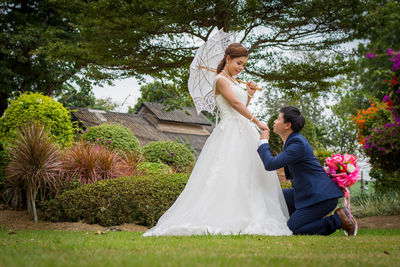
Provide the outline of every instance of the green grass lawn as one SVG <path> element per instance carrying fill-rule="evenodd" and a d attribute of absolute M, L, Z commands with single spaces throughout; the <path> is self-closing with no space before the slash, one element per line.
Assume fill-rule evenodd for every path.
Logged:
<path fill-rule="evenodd" d="M 141 233 L 131 232 L 107 232 L 103 235 L 96 235 L 92 232 L 56 231 L 17 231 L 11 235 L 5 230 L 0 230 L 0 266 L 400 266 L 400 230 L 368 229 L 360 231 L 357 237 L 345 237 L 342 232 L 337 232 L 333 235 L 327 237 L 321 236 L 301 236 L 279 237 L 255 236 L 207 236 L 185 237 L 142 237 Z"/>

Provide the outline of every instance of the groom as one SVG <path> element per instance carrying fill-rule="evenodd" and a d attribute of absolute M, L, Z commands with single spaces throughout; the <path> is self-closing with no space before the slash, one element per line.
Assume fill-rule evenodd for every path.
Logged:
<path fill-rule="evenodd" d="M 355 225 L 348 215 L 348 211 L 344 208 L 338 208 L 332 216 L 324 217 L 336 208 L 339 199 L 343 194 L 339 187 L 328 177 L 316 158 L 311 147 L 307 141 L 299 132 L 303 127 L 305 123 L 305 119 L 297 108 L 290 106 L 281 108 L 278 118 L 274 122 L 274 127 L 273 131 L 280 136 L 284 144 L 282 152 L 275 156 L 271 154 L 270 147 L 268 143 L 269 137 L 269 129 L 261 132 L 260 139 L 260 144 L 258 151 L 266 170 L 271 171 L 284 167 L 286 178 L 292 180 L 293 188 L 282 190 L 289 210 L 290 217 L 287 223 L 290 230 L 295 234 L 322 235 L 329 235 L 341 228 L 349 235 L 355 235 Z"/>

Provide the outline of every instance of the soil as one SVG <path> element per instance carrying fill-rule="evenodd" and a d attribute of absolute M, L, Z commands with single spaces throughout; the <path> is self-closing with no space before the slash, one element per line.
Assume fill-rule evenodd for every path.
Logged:
<path fill-rule="evenodd" d="M 88 224 L 80 222 L 51 222 L 39 220 L 37 223 L 34 222 L 32 216 L 26 211 L 0 210 L 0 228 L 6 229 L 10 231 L 19 230 L 61 230 L 84 231 L 122 231 L 143 232 L 147 230 L 147 227 L 133 224 L 125 224 L 116 226 L 108 227 L 101 226 L 97 224 Z"/>
<path fill-rule="evenodd" d="M 147 227 L 133 224 L 125 224 L 116 226 L 108 227 L 101 226 L 97 224 L 88 224 L 80 222 L 59 222 L 55 223 L 41 220 L 37 223 L 35 223 L 29 214 L 25 211 L 4 210 L 0 210 L 0 228 L 10 230 L 8 231 L 21 230 L 62 230 L 85 231 L 122 231 L 143 232 L 147 230 Z M 378 216 L 362 218 L 357 219 L 359 228 L 375 228 L 396 229 L 400 229 L 400 215 L 395 216 Z"/>

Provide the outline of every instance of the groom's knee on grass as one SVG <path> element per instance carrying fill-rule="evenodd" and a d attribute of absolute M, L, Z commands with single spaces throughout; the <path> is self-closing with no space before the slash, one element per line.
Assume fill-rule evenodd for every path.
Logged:
<path fill-rule="evenodd" d="M 291 230 L 293 234 L 302 234 L 299 231 L 299 230 L 301 227 L 301 225 L 300 225 L 294 220 L 289 219 L 287 223 L 288 228 Z"/>

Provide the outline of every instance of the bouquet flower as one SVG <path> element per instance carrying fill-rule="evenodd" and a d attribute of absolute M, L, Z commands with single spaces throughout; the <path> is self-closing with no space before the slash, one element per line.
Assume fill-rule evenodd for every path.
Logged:
<path fill-rule="evenodd" d="M 329 177 L 341 188 L 344 193 L 344 204 L 347 208 L 349 215 L 350 219 L 354 222 L 355 228 L 355 235 L 358 230 L 357 222 L 351 213 L 350 200 L 350 194 L 349 187 L 355 184 L 360 177 L 360 168 L 356 165 L 357 161 L 357 156 L 347 154 L 341 155 L 339 153 L 325 159 L 326 165 L 328 166 L 324 168 Z"/>
<path fill-rule="evenodd" d="M 336 154 L 324 160 L 326 161 L 327 167 L 325 167 L 325 171 L 328 175 L 337 185 L 345 190 L 345 197 L 349 197 L 349 192 L 348 188 L 356 183 L 359 178 L 360 180 L 360 168 L 356 165 L 357 161 L 357 157 L 353 155 L 346 154 L 342 155 Z"/>

